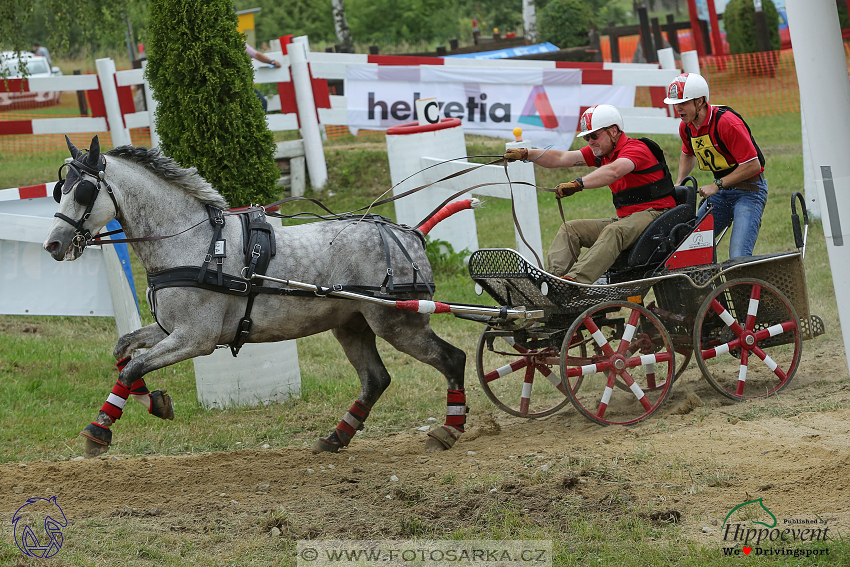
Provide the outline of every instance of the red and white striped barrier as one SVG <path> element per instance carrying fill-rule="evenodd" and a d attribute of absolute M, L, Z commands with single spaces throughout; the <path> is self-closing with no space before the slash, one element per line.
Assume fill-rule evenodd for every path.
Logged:
<path fill-rule="evenodd" d="M 0 201 L 5 201 L 37 198 L 51 196 L 56 182 L 50 182 L 41 184 L 16 188 L 0 189 Z"/>

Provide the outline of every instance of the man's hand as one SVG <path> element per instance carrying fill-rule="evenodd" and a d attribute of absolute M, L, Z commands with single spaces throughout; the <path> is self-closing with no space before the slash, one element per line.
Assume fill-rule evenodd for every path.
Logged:
<path fill-rule="evenodd" d="M 710 184 L 699 187 L 698 193 L 704 198 L 707 198 L 715 194 L 719 191 L 719 187 L 714 184 Z"/>
<path fill-rule="evenodd" d="M 506 150 L 503 157 L 506 161 L 510 162 L 520 160 L 526 161 L 528 158 L 528 148 L 512 148 Z"/>
<path fill-rule="evenodd" d="M 583 185 L 580 180 L 577 179 L 566 183 L 562 183 L 556 186 L 556 196 L 559 198 L 570 196 L 582 190 L 583 189 Z"/>

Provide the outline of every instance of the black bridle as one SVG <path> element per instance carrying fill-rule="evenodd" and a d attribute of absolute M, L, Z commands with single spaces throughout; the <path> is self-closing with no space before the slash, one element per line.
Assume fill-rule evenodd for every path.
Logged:
<path fill-rule="evenodd" d="M 84 230 L 83 225 L 89 218 L 102 184 L 113 203 L 117 217 L 119 208 L 111 187 L 105 179 L 106 160 L 101 155 L 97 169 L 75 158 L 67 160 L 59 169 L 58 174 L 59 179 L 54 188 L 53 197 L 56 202 L 60 203 L 62 195 L 74 191 L 74 199 L 76 203 L 86 208 L 81 218 L 76 221 L 61 213 L 57 212 L 54 216 L 70 224 L 75 230 L 72 245 L 81 253 L 92 238 L 91 230 Z M 66 179 L 62 178 L 62 170 L 66 167 L 75 172 L 80 179 L 72 186 L 66 188 L 65 183 Z M 94 179 L 94 183 L 85 178 L 86 175 Z"/>

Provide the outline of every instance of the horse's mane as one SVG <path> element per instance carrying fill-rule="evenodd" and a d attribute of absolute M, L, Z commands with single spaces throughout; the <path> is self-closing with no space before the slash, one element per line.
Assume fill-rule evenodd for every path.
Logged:
<path fill-rule="evenodd" d="M 178 187 L 203 203 L 222 209 L 227 209 L 229 206 L 223 196 L 198 174 L 196 167 L 182 168 L 171 158 L 163 155 L 158 148 L 148 149 L 148 148 L 125 145 L 114 148 L 105 153 L 108 156 L 126 159 L 144 167 L 161 179 Z"/>

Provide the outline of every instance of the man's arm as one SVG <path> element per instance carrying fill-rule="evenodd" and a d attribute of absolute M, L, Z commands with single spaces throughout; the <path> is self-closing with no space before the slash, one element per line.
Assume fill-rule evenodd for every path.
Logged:
<path fill-rule="evenodd" d="M 697 159 L 695 155 L 685 154 L 683 151 L 680 156 L 678 173 L 675 185 L 681 186 L 684 180 L 684 178 L 688 176 L 695 166 Z"/>
<path fill-rule="evenodd" d="M 265 63 L 274 65 L 276 67 L 281 67 L 281 62 L 277 61 L 270 58 L 263 53 L 258 51 L 255 52 L 254 58 L 260 61 Z"/>
<path fill-rule="evenodd" d="M 584 156 L 580 151 L 574 150 L 569 151 L 557 150 L 529 149 L 527 160 L 546 168 L 563 168 L 579 166 L 587 166 Z"/>
<path fill-rule="evenodd" d="M 604 166 L 600 167 L 582 178 L 584 188 L 595 188 L 608 186 L 613 182 L 631 172 L 635 169 L 635 164 L 630 159 L 624 158 L 619 158 L 613 162 Z"/>

